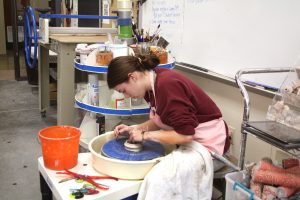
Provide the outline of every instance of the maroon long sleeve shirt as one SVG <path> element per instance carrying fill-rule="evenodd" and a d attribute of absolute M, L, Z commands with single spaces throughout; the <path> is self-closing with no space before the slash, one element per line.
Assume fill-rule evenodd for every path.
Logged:
<path fill-rule="evenodd" d="M 195 134 L 195 128 L 201 123 L 202 123 L 223 117 L 219 109 L 210 97 L 200 88 L 188 78 L 173 70 L 160 68 L 155 69 L 156 75 L 156 80 L 154 85 L 155 91 L 156 105 L 155 104 L 154 97 L 152 91 L 150 94 L 150 103 L 151 107 L 156 106 L 156 113 L 160 116 L 162 122 L 167 125 L 173 127 L 174 130 L 180 134 L 189 135 Z M 146 93 L 145 98 L 149 103 L 149 97 Z"/>

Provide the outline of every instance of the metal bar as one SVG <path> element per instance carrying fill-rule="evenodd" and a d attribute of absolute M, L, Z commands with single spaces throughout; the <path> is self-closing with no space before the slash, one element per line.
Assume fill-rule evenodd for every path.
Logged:
<path fill-rule="evenodd" d="M 12 27 L 13 40 L 14 58 L 14 62 L 15 76 L 15 80 L 19 81 L 21 77 L 20 76 L 20 68 L 19 55 L 18 38 L 18 33 L 17 16 L 17 9 L 16 0 L 12 0 L 11 3 L 11 9 Z"/>
<path fill-rule="evenodd" d="M 49 108 L 49 61 L 49 49 L 45 46 L 40 43 L 39 42 L 38 49 L 38 71 L 39 99 L 39 107 L 42 117 L 44 117 L 48 108 Z"/>
<path fill-rule="evenodd" d="M 108 33 L 118 33 L 118 29 L 116 28 L 88 28 L 70 27 L 49 27 L 49 34 L 69 34 L 73 35 L 80 34 L 102 34 L 106 35 Z"/>
<path fill-rule="evenodd" d="M 244 107 L 243 122 L 248 122 L 250 113 L 250 105 L 248 92 L 247 92 L 243 82 L 241 81 L 240 77 L 245 74 L 250 74 L 269 73 L 275 73 L 290 72 L 291 70 L 291 68 L 255 68 L 251 69 L 245 69 L 241 70 L 236 73 L 235 78 L 236 82 L 239 87 L 241 92 L 244 99 Z"/>
<path fill-rule="evenodd" d="M 240 171 L 241 170 L 240 167 L 237 166 L 230 161 L 224 157 L 220 155 L 215 152 L 211 152 L 212 157 L 213 157 L 218 160 L 222 162 L 229 167 L 237 171 Z"/>
<path fill-rule="evenodd" d="M 71 15 L 55 14 L 40 14 L 39 16 L 42 18 L 57 18 L 55 19 L 59 18 L 64 19 L 69 18 L 86 19 L 110 19 L 117 20 L 118 18 L 118 16 L 106 16 L 90 15 Z"/>
<path fill-rule="evenodd" d="M 242 135 L 240 143 L 240 152 L 238 164 L 239 168 L 243 169 L 245 153 L 246 146 L 247 134 L 244 130 L 244 127 L 249 120 L 250 112 L 250 101 L 248 93 L 245 87 L 243 82 L 240 79 L 242 75 L 247 74 L 251 74 L 270 73 L 276 73 L 289 72 L 293 69 L 289 68 L 251 68 L 249 69 L 244 69 L 237 72 L 235 76 L 235 80 L 238 86 L 243 97 L 244 105 L 243 118 L 241 127 L 241 131 Z"/>
<path fill-rule="evenodd" d="M 240 150 L 239 154 L 238 167 L 241 169 L 243 169 L 244 165 L 245 156 L 246 144 L 247 138 L 247 134 L 243 129 L 243 124 L 241 127 L 241 132 L 242 136 L 241 134 L 240 145 Z"/>

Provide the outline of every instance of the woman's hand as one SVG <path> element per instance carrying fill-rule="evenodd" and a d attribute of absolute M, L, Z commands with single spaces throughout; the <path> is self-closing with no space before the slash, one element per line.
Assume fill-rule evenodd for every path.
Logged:
<path fill-rule="evenodd" d="M 143 142 L 144 138 L 144 131 L 140 129 L 135 129 L 137 128 L 133 129 L 132 129 L 129 134 L 130 134 L 129 139 L 129 141 L 134 142 Z"/>
<path fill-rule="evenodd" d="M 115 137 L 117 137 L 121 135 L 129 136 L 129 134 L 133 129 L 133 127 L 122 124 L 117 126 L 114 128 L 114 133 Z"/>

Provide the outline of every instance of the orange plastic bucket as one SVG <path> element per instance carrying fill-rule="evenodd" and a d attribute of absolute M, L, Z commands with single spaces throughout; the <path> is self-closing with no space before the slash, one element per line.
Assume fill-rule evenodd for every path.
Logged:
<path fill-rule="evenodd" d="M 51 126 L 40 130 L 39 134 L 39 138 L 41 142 L 43 158 L 45 167 L 54 170 L 61 170 L 68 169 L 72 168 L 77 165 L 78 159 L 79 142 L 80 136 L 80 131 L 78 128 L 70 126 Z"/>

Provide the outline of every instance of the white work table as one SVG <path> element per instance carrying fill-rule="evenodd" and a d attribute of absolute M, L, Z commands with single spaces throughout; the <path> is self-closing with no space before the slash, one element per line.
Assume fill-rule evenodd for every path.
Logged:
<path fill-rule="evenodd" d="M 81 186 L 79 185 L 84 183 L 76 183 L 75 180 L 71 180 L 61 183 L 58 182 L 64 178 L 68 177 L 68 175 L 57 174 L 56 171 L 48 169 L 44 166 L 43 159 L 41 156 L 38 160 L 38 167 L 40 174 L 41 187 L 41 191 L 43 195 L 43 199 L 52 199 L 52 193 L 56 200 L 61 200 L 70 199 L 70 189 Z M 98 190 L 101 191 L 97 194 L 91 195 L 85 195 L 83 199 L 88 200 L 112 200 L 123 199 L 129 197 L 138 193 L 142 180 L 117 180 L 119 181 L 111 180 L 103 180 L 103 184 L 110 186 L 109 190 Z M 79 153 L 78 160 L 78 164 L 73 168 L 69 171 L 84 175 L 97 176 L 103 176 L 92 168 L 92 157 L 91 153 Z"/>
<path fill-rule="evenodd" d="M 61 35 L 58 34 L 50 36 L 50 44 L 39 43 L 38 48 L 38 52 L 39 58 L 38 65 L 39 75 L 38 73 L 39 85 L 39 108 L 42 115 L 44 117 L 49 106 L 49 49 L 57 54 L 57 125 L 74 125 L 75 113 L 74 103 L 75 91 L 74 64 L 75 52 L 75 48 L 78 43 L 91 43 L 104 42 L 108 40 L 106 35 Z"/>

